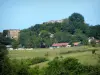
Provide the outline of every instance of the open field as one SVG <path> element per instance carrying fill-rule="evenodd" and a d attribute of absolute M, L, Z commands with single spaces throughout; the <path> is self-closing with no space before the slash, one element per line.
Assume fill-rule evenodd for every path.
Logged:
<path fill-rule="evenodd" d="M 12 59 L 24 59 L 38 57 L 45 57 L 49 59 L 49 60 L 53 60 L 54 58 L 58 56 L 58 57 L 62 56 L 64 58 L 69 57 L 73 57 L 79 59 L 79 62 L 83 63 L 81 64 L 90 65 L 94 65 L 98 64 L 98 54 L 100 54 L 100 47 L 96 48 L 98 51 L 96 51 L 96 55 L 93 55 L 91 49 L 94 49 L 90 47 L 80 46 L 82 47 L 75 47 L 67 48 L 63 48 L 49 49 L 48 48 L 44 49 L 40 49 L 26 50 L 15 50 L 9 51 L 9 55 L 8 56 Z M 45 66 L 48 62 L 47 60 L 46 62 L 40 63 L 35 65 L 39 65 L 41 67 Z M 69 52 L 67 51 L 72 51 L 72 53 L 65 54 L 61 54 L 59 53 Z M 45 56 L 46 53 L 48 53 L 48 56 Z M 79 50 L 83 51 L 82 52 L 78 52 L 78 51 Z M 77 52 L 73 52 L 76 51 L 77 51 Z"/>

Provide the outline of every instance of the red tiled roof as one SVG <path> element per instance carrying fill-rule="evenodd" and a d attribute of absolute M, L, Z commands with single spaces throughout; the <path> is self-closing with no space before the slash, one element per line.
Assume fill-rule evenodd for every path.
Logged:
<path fill-rule="evenodd" d="M 79 45 L 79 42 L 75 42 L 73 43 L 74 45 L 75 46 Z"/>
<path fill-rule="evenodd" d="M 52 46 L 67 46 L 69 44 L 67 43 L 56 43 L 52 44 Z"/>
<path fill-rule="evenodd" d="M 96 43 L 99 43 L 100 41 L 100 40 L 96 40 Z"/>

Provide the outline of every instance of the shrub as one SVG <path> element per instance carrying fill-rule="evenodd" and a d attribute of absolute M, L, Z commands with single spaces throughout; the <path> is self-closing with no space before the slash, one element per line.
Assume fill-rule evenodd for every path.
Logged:
<path fill-rule="evenodd" d="M 91 46 L 94 47 L 96 46 L 96 41 L 94 40 L 91 41 Z"/>
<path fill-rule="evenodd" d="M 35 57 L 37 58 L 33 58 L 31 62 L 33 63 L 31 64 L 35 64 L 40 63 L 46 61 L 47 61 L 47 59 L 43 57 Z"/>
<path fill-rule="evenodd" d="M 9 69 L 9 72 L 5 70 L 5 74 L 2 74 L 4 75 L 8 74 L 6 75 L 99 75 L 100 73 L 100 65 L 95 66 L 85 65 L 85 66 L 78 62 L 78 60 L 74 58 L 66 58 L 61 60 L 59 57 L 55 57 L 55 58 L 54 60 L 49 62 L 48 65 L 49 66 L 42 69 L 39 69 L 39 66 L 36 66 L 32 68 L 29 67 L 29 64 L 28 66 L 22 59 L 19 63 L 19 61 L 15 59 L 9 64 L 10 66 L 11 67 L 7 68 L 7 64 L 5 68 Z M 41 58 L 38 57 L 34 58 L 33 57 L 34 63 L 35 64 L 41 62 L 45 60 L 45 58 Z M 31 59 L 28 59 L 30 61 Z M 24 60 L 25 61 L 27 59 Z"/>
<path fill-rule="evenodd" d="M 50 66 L 47 67 L 45 71 L 45 75 L 100 75 L 100 66 L 99 65 L 97 66 L 88 66 L 90 65 L 85 66 L 78 62 L 78 60 L 74 58 L 66 58 L 62 60 L 56 59 L 55 59 L 47 64 Z"/>
<path fill-rule="evenodd" d="M 83 68 L 82 65 L 79 63 L 77 59 L 73 58 L 67 58 L 63 60 L 62 63 L 62 67 L 64 67 L 64 70 L 70 75 L 78 75 L 84 72 L 82 72 Z"/>
<path fill-rule="evenodd" d="M 49 52 L 45 53 L 45 55 L 47 58 L 49 54 L 47 53 Z"/>
<path fill-rule="evenodd" d="M 84 68 L 84 72 L 88 74 L 86 75 L 100 75 L 100 66 L 99 65 L 95 66 L 88 65 L 90 66 L 85 66 Z"/>
<path fill-rule="evenodd" d="M 60 56 L 60 58 L 63 58 L 63 56 Z"/>
<path fill-rule="evenodd" d="M 8 53 L 8 52 L 5 45 L 1 44 L 0 45 L 0 59 L 2 56 L 2 58 L 6 56 Z"/>
<path fill-rule="evenodd" d="M 95 49 L 93 49 L 92 52 L 92 54 L 95 54 Z"/>
<path fill-rule="evenodd" d="M 87 49 L 88 50 L 80 50 L 70 51 L 62 52 L 59 54 L 64 54 L 75 53 L 80 52 L 91 51 Z"/>
<path fill-rule="evenodd" d="M 98 63 L 100 63 L 100 55 L 98 55 Z"/>
<path fill-rule="evenodd" d="M 83 69 L 81 64 L 79 63 L 77 59 L 71 58 L 65 58 L 67 59 L 63 59 L 62 61 L 58 59 L 55 59 L 47 64 L 49 65 L 47 68 L 45 72 L 45 75 L 77 75 L 82 73 L 82 69 Z"/>
<path fill-rule="evenodd" d="M 39 75 L 40 72 L 39 67 L 40 66 L 36 66 L 34 67 L 29 69 L 29 75 Z"/>

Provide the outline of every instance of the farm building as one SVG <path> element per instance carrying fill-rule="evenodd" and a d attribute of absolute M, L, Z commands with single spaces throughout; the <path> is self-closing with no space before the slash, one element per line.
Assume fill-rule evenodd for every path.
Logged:
<path fill-rule="evenodd" d="M 68 43 L 56 43 L 52 44 L 52 47 L 66 47 L 70 44 Z"/>
<path fill-rule="evenodd" d="M 98 40 L 96 40 L 96 43 L 99 43 L 100 41 Z"/>
<path fill-rule="evenodd" d="M 73 45 L 75 46 L 79 46 L 80 44 L 80 42 L 74 42 Z"/>

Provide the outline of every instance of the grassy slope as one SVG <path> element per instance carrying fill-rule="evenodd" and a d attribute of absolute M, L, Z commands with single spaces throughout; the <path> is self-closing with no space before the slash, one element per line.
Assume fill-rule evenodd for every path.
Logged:
<path fill-rule="evenodd" d="M 11 59 L 15 58 L 13 59 L 17 58 L 15 59 L 21 59 L 25 58 L 26 60 L 26 58 L 41 57 L 45 57 L 45 53 L 49 52 L 47 53 L 49 54 L 48 59 L 51 60 L 55 57 L 58 56 L 63 56 L 64 58 L 67 57 L 74 57 L 80 60 L 78 61 L 81 62 L 83 64 L 88 65 L 86 64 L 92 65 L 96 65 L 98 63 L 97 59 L 97 55 L 92 55 L 92 52 L 91 51 L 81 52 L 66 54 L 61 54 L 63 55 L 58 54 L 61 52 L 72 51 L 78 50 L 82 50 L 91 49 L 88 47 L 72 47 L 70 48 L 66 48 L 52 49 L 38 49 L 28 50 L 30 51 L 26 50 L 22 50 L 14 51 L 9 51 L 9 55 L 8 55 Z M 43 63 L 35 64 L 38 65 L 41 67 L 45 66 L 48 62 L 44 62 Z M 96 51 L 97 54 L 100 54 L 100 51 Z M 100 50 L 100 46 L 98 49 Z"/>

